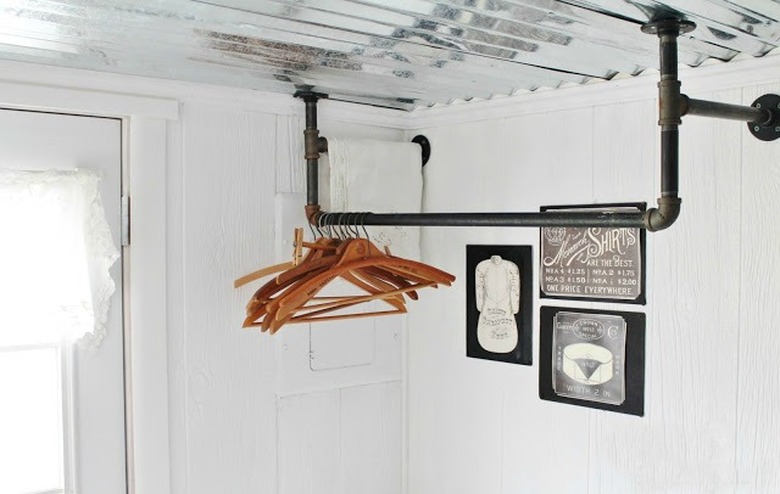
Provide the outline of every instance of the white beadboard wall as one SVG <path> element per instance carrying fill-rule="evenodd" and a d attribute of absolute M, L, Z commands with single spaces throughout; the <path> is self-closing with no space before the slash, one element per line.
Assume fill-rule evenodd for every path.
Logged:
<path fill-rule="evenodd" d="M 647 235 L 647 306 L 605 305 L 548 300 L 544 304 L 645 311 L 647 316 L 645 416 L 641 418 L 542 401 L 538 397 L 538 288 L 534 296 L 534 365 L 530 367 L 465 358 L 465 245 L 470 244 L 532 244 L 535 253 L 534 281 L 538 280 L 538 230 L 428 228 L 423 235 L 424 260 L 456 274 L 459 281 L 450 289 L 438 290 L 411 312 L 407 359 L 408 487 L 409 494 L 449 494 L 689 492 L 693 493 L 780 492 L 780 366 L 776 363 L 780 347 L 780 255 L 776 244 L 780 238 L 776 212 L 780 204 L 780 144 L 756 141 L 741 123 L 686 116 L 681 131 L 681 219 L 667 231 Z M 560 101 L 551 93 L 531 95 L 515 106 L 515 114 L 486 103 L 482 115 L 466 107 L 420 112 L 418 129 L 429 137 L 433 151 L 425 172 L 427 211 L 536 211 L 542 205 L 645 200 L 654 205 L 658 189 L 658 133 L 654 75 L 630 81 L 618 81 L 602 86 L 603 94 L 594 96 L 594 86 L 562 90 Z M 693 97 L 749 105 L 760 94 L 780 91 L 780 83 L 752 86 L 767 73 L 748 70 L 719 77 L 719 67 L 709 67 L 689 86 L 683 74 L 683 90 Z"/>
<path fill-rule="evenodd" d="M 170 342 L 173 492 L 191 494 L 232 493 L 315 494 L 364 492 L 398 494 L 401 490 L 401 341 L 390 337 L 398 351 L 388 346 L 374 350 L 396 356 L 378 379 L 369 366 L 313 372 L 309 366 L 308 325 L 287 326 L 276 337 L 240 329 L 244 305 L 259 284 L 233 291 L 232 280 L 256 269 L 285 260 L 276 258 L 274 194 L 304 191 L 303 120 L 299 113 L 277 114 L 222 99 L 185 98 L 178 122 L 170 123 L 169 216 L 169 280 Z M 322 136 L 346 136 L 401 140 L 404 130 L 364 123 L 337 121 L 323 114 L 320 119 Z M 312 374 L 313 388 L 288 386 L 286 372 L 300 377 Z M 376 326 L 375 332 L 400 335 L 401 319 L 394 319 L 394 323 Z"/>

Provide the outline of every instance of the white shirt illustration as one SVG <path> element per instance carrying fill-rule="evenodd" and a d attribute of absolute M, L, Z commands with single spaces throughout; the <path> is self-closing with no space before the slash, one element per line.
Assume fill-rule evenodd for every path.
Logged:
<path fill-rule="evenodd" d="M 519 312 L 520 304 L 520 280 L 518 267 L 515 263 L 502 259 L 499 255 L 494 255 L 489 259 L 482 261 L 477 265 L 475 272 L 476 307 L 480 313 L 477 330 L 478 343 L 487 351 L 495 353 L 507 353 L 512 351 L 516 348 L 518 341 L 518 331 L 514 315 Z"/>

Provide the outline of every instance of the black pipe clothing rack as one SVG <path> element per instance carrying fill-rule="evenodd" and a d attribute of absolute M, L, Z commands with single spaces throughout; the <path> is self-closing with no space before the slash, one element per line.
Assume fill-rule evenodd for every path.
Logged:
<path fill-rule="evenodd" d="M 318 169 L 320 152 L 327 152 L 327 141 L 319 135 L 317 124 L 317 102 L 328 95 L 307 91 L 299 91 L 295 96 L 303 99 L 306 105 L 305 156 L 307 163 L 307 196 L 306 217 L 312 225 L 321 227 L 355 224 L 385 226 L 475 226 L 496 227 L 500 226 L 521 227 L 631 227 L 656 231 L 666 229 L 674 223 L 680 212 L 681 200 L 678 195 L 679 145 L 679 127 L 685 114 L 745 121 L 751 133 L 758 139 L 770 141 L 780 138 L 780 96 L 772 94 L 762 95 L 750 107 L 693 99 L 680 93 L 681 83 L 678 79 L 678 62 L 677 37 L 695 29 L 695 23 L 678 19 L 666 19 L 648 23 L 642 26 L 642 32 L 660 37 L 659 125 L 661 129 L 661 194 L 656 207 L 643 212 L 567 212 L 555 211 L 533 212 L 411 213 L 385 214 L 366 212 L 325 212 L 320 209 L 318 195 Z"/>

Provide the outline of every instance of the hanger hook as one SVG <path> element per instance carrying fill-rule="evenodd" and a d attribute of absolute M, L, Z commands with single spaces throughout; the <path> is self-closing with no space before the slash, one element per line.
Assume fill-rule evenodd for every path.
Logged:
<path fill-rule="evenodd" d="M 361 216 L 361 226 L 366 236 L 366 239 L 370 240 L 370 236 L 368 232 L 367 231 L 365 224 L 365 220 L 369 213 L 368 212 L 364 212 Z"/>
<path fill-rule="evenodd" d="M 350 228 L 352 236 L 356 238 L 360 238 L 360 233 L 358 227 L 358 220 L 360 216 L 360 213 L 354 213 L 353 218 L 353 223 Z"/>
<path fill-rule="evenodd" d="M 313 238 L 314 239 L 316 240 L 317 236 L 314 229 L 314 226 L 313 226 L 311 221 L 310 220 L 307 222 Z"/>
<path fill-rule="evenodd" d="M 350 224 L 350 218 L 352 213 L 344 213 L 343 218 L 343 224 L 345 236 L 347 238 L 351 238 L 351 232 L 349 222 Z"/>
<path fill-rule="evenodd" d="M 361 238 L 360 230 L 359 228 L 360 220 L 362 213 L 358 212 L 356 214 L 355 212 L 354 225 L 354 233 L 357 238 Z"/>
<path fill-rule="evenodd" d="M 340 240 L 344 240 L 344 213 L 340 213 L 337 218 L 336 225 L 338 231 L 338 235 Z"/>
<path fill-rule="evenodd" d="M 350 227 L 350 222 L 351 214 L 353 213 L 346 213 L 344 217 L 344 226 L 345 234 L 346 238 L 350 238 L 352 237 L 352 233 Z"/>
<path fill-rule="evenodd" d="M 321 221 L 320 225 L 322 233 L 326 235 L 326 236 L 330 236 L 327 225 L 326 224 L 326 219 L 327 213 L 326 213 L 321 216 Z"/>

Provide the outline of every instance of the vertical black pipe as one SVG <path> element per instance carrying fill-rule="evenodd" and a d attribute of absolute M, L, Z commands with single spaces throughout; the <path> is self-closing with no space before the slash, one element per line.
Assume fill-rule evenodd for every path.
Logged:
<path fill-rule="evenodd" d="M 661 197 L 677 197 L 679 189 L 679 126 L 682 122 L 680 112 L 681 84 L 678 78 L 677 37 L 679 33 L 679 27 L 671 27 L 659 32 L 660 42 L 660 70 L 659 94 L 661 137 Z"/>
<path fill-rule="evenodd" d="M 660 59 L 659 106 L 659 125 L 661 129 L 661 196 L 658 200 L 658 207 L 648 210 L 645 217 L 646 228 L 650 231 L 656 231 L 668 228 L 679 217 L 681 201 L 678 196 L 679 182 L 679 127 L 681 123 L 682 109 L 681 83 L 678 79 L 677 39 L 680 34 L 692 31 L 696 27 L 693 23 L 679 19 L 667 19 L 649 23 L 642 26 L 642 32 L 658 35 L 660 43 L 659 55 Z"/>
<path fill-rule="evenodd" d="M 318 142 L 319 132 L 317 124 L 317 105 L 318 97 L 315 95 L 307 95 L 303 97 L 306 109 L 305 113 L 306 125 L 304 132 L 305 146 L 305 156 L 307 163 L 306 173 L 307 193 L 307 205 L 313 206 L 319 204 L 318 193 L 318 173 L 319 157 Z"/>
<path fill-rule="evenodd" d="M 679 131 L 677 127 L 669 128 L 662 128 L 661 135 L 661 197 L 677 197 L 679 190 Z"/>

